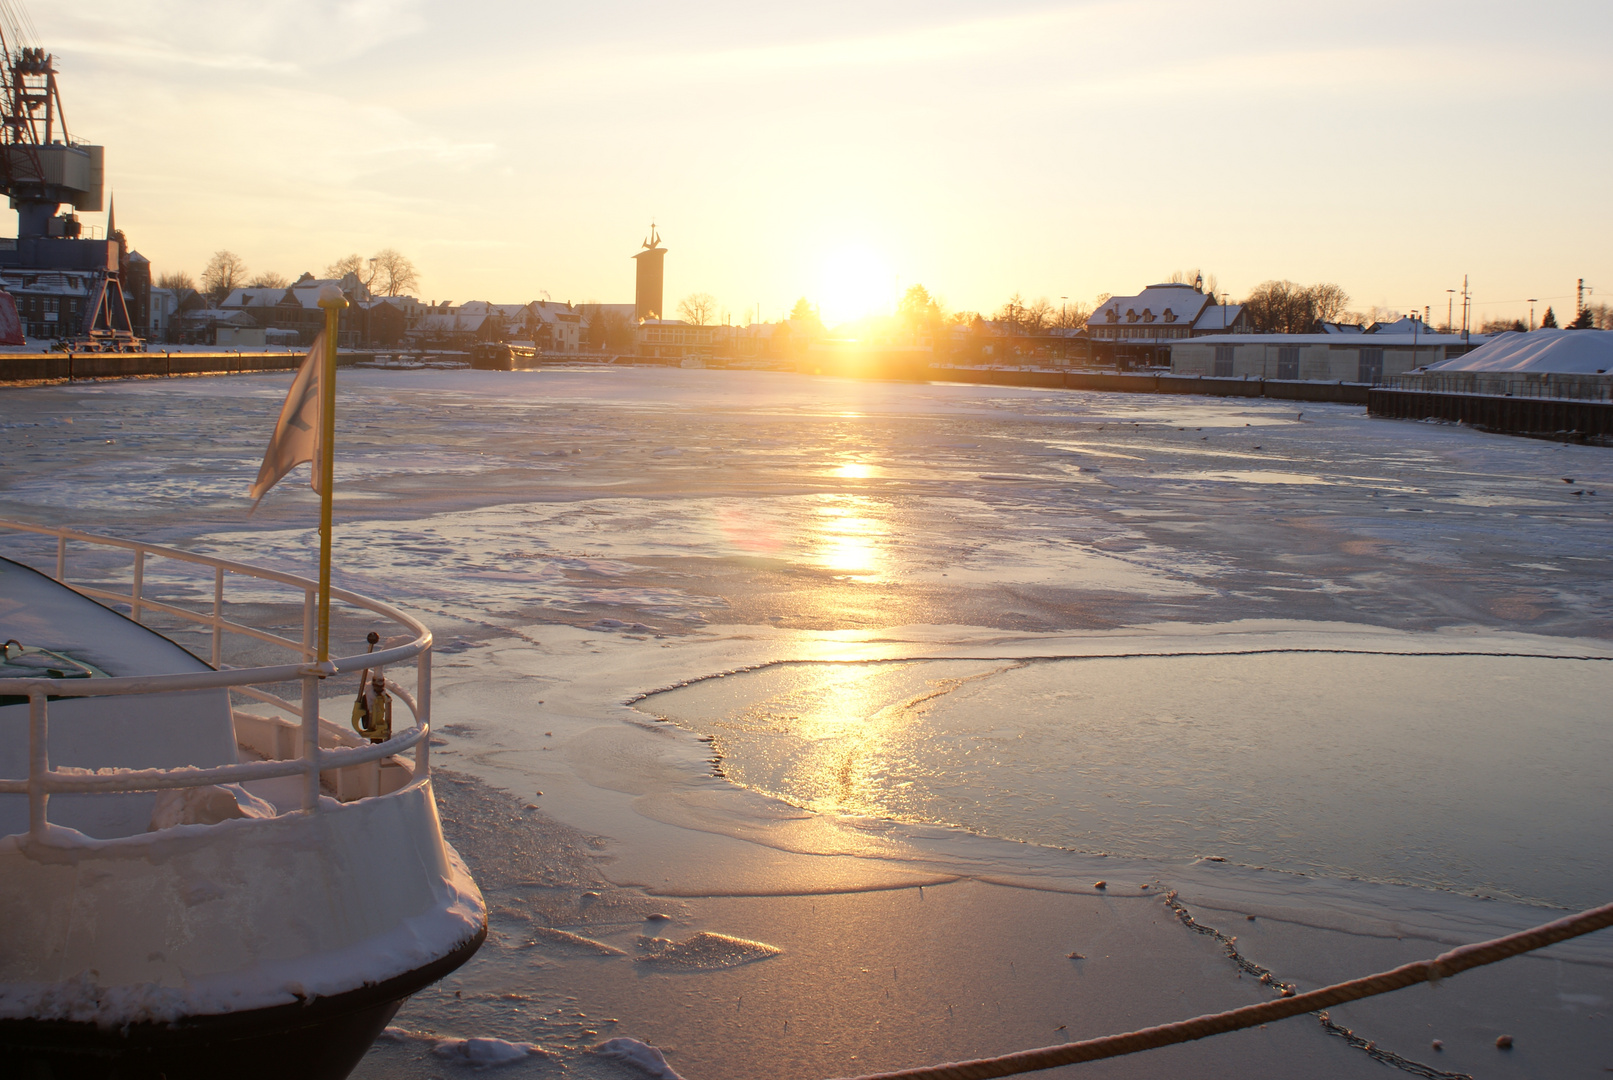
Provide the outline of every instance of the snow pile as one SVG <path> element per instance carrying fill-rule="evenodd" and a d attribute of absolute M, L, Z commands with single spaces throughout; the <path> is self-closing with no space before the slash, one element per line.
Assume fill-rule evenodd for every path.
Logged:
<path fill-rule="evenodd" d="M 536 1044 L 527 1042 L 514 1042 L 492 1037 L 474 1037 L 468 1038 L 440 1037 L 395 1026 L 389 1026 L 378 1036 L 378 1041 L 401 1043 L 415 1042 L 428 1044 L 432 1055 L 458 1065 L 466 1066 L 477 1070 L 509 1064 L 536 1056 L 552 1059 L 553 1053 Z"/>
<path fill-rule="evenodd" d="M 593 1048 L 595 1053 L 633 1064 L 655 1080 L 683 1080 L 668 1064 L 661 1051 L 655 1047 L 631 1038 L 617 1037 L 606 1041 Z"/>
<path fill-rule="evenodd" d="M 522 1042 L 512 1042 L 490 1037 L 475 1037 L 466 1039 L 452 1038 L 436 1040 L 431 1052 L 435 1056 L 477 1068 L 484 1068 L 512 1063 L 534 1055 L 548 1056 L 549 1052 L 535 1044 Z"/>
<path fill-rule="evenodd" d="M 164 790 L 158 793 L 155 800 L 148 831 L 155 831 L 181 825 L 211 825 L 235 818 L 272 818 L 277 816 L 276 807 L 269 802 L 247 791 L 239 783 Z"/>
<path fill-rule="evenodd" d="M 1613 370 L 1613 332 L 1589 330 L 1540 329 L 1526 333 L 1511 332 L 1503 333 L 1469 353 L 1426 366 L 1428 372 L 1481 371 L 1580 374 L 1602 374 Z"/>
<path fill-rule="evenodd" d="M 743 965 L 779 955 L 783 950 L 766 943 L 748 940 L 717 933 L 702 931 L 681 943 L 662 938 L 640 936 L 637 943 L 646 954 L 637 958 L 637 962 L 700 970 L 716 970 Z"/>

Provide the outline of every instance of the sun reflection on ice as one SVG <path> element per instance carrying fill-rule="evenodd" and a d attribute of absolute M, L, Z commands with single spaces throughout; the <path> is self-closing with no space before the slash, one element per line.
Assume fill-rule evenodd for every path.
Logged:
<path fill-rule="evenodd" d="M 887 569 L 887 556 L 883 539 L 888 533 L 887 523 L 876 515 L 879 507 L 874 501 L 859 496 L 835 495 L 826 497 L 816 509 L 812 547 L 816 562 L 825 569 L 854 578 L 865 579 L 881 576 Z"/>

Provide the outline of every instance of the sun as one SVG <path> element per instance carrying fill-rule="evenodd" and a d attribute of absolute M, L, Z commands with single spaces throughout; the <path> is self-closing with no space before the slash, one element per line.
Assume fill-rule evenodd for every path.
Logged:
<path fill-rule="evenodd" d="M 829 326 L 874 314 L 889 314 L 893 307 L 896 290 L 896 279 L 887 262 L 874 250 L 864 245 L 849 245 L 829 252 L 821 261 L 816 298 L 822 319 Z"/>

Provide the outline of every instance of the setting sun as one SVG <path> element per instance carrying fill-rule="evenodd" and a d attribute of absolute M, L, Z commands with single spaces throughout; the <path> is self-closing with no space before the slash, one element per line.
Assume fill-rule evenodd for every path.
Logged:
<path fill-rule="evenodd" d="M 888 314 L 893 307 L 897 290 L 896 277 L 882 256 L 866 245 L 852 245 L 829 252 L 821 261 L 818 279 L 817 295 L 822 319 L 831 328 L 837 324 L 874 314 Z"/>

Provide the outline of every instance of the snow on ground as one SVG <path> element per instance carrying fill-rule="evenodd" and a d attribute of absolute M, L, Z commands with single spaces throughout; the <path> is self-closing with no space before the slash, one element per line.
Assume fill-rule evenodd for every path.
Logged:
<path fill-rule="evenodd" d="M 587 1048 L 619 1035 L 658 1045 L 684 1077 L 826 1076 L 1025 1048 L 1260 1000 L 1209 940 L 1183 932 L 1156 899 L 1162 885 L 1309 987 L 1545 918 L 1597 891 L 1612 815 L 1572 769 L 1604 759 L 1609 622 L 1613 457 L 1605 450 L 1369 418 L 1357 407 L 859 382 L 759 373 L 552 370 L 516 373 L 343 371 L 338 465 L 337 583 L 422 612 L 437 632 L 434 761 L 466 775 L 439 781 L 446 829 L 487 891 L 494 932 L 478 960 L 409 1004 L 397 1023 L 440 1039 L 493 1038 L 551 1049 L 574 1075 L 632 1076 Z M 316 506 L 299 472 L 247 519 L 245 497 L 290 374 L 0 391 L 0 516 L 76 525 L 307 572 Z M 1613 971 L 1607 946 L 1588 942 L 1381 1008 L 1356 1006 L 1363 1034 L 1427 1060 L 1430 1037 L 1446 1041 L 1438 1066 L 1501 1077 L 1599 1070 Z M 1378 1063 L 1303 1020 L 1089 1071 L 1101 1076 L 1236 1075 L 1304 1067 L 1308 1075 L 1383 1075 Z M 734 940 L 777 952 L 761 962 L 707 969 L 636 963 L 640 941 Z M 359 1076 L 441 1076 L 443 1060 L 382 1043 Z M 212 584 L 150 567 L 146 583 L 206 601 Z M 249 592 L 262 614 L 300 625 L 295 607 Z M 1497 1024 L 1523 1032 L 1511 1057 L 1493 1050 Z M 1427 653 L 1525 654 L 1554 660 L 1413 657 Z M 1417 703 L 1414 728 L 1397 729 L 1397 693 Z M 553 1068 L 535 1056 L 507 1076 Z"/>

